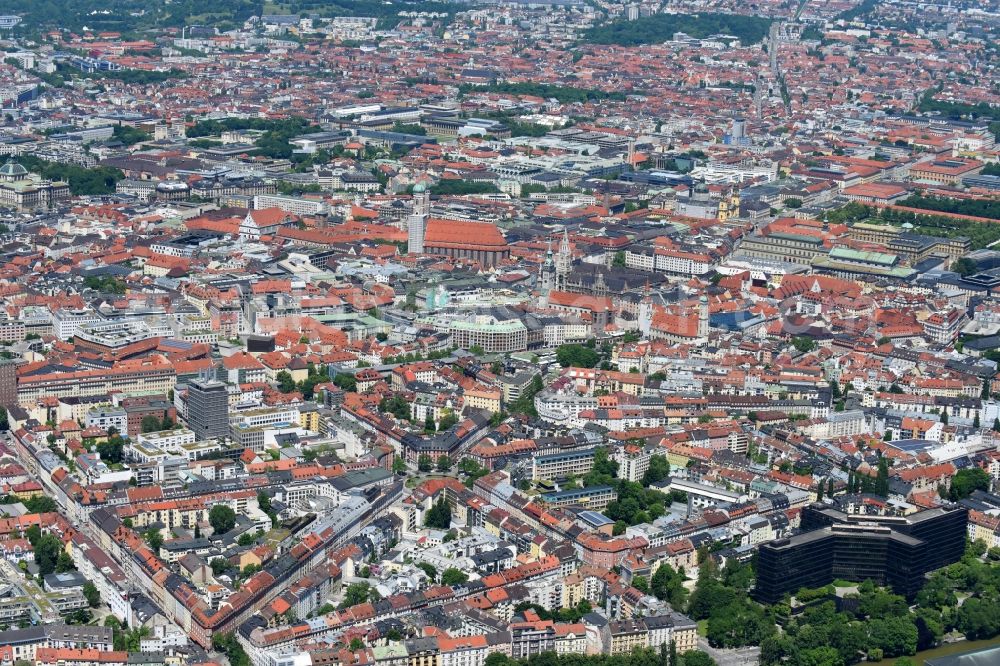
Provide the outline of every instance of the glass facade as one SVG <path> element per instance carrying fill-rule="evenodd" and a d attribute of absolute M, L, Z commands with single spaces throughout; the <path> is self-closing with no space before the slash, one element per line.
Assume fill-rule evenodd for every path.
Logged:
<path fill-rule="evenodd" d="M 850 515 L 822 505 L 812 505 L 804 509 L 801 518 L 802 534 L 762 544 L 759 550 L 755 598 L 764 603 L 775 603 L 788 593 L 793 594 L 802 587 L 818 587 L 839 579 L 861 582 L 867 580 L 892 587 L 897 593 L 912 599 L 923 585 L 925 573 L 960 560 L 965 546 L 967 511 L 959 506 L 932 509 L 905 517 L 888 518 Z"/>

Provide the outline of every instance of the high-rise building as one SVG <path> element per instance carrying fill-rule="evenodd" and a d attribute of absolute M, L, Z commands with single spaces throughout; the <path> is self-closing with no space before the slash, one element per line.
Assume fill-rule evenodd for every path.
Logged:
<path fill-rule="evenodd" d="M 16 370 L 19 364 L 17 360 L 11 359 L 0 359 L 0 406 L 7 407 L 12 406 L 17 404 L 17 391 Z"/>
<path fill-rule="evenodd" d="M 408 254 L 424 254 L 424 242 L 426 230 L 426 219 L 423 215 L 417 214 L 412 214 L 407 219 L 408 244 L 407 248 Z"/>
<path fill-rule="evenodd" d="M 923 511 L 904 517 L 879 517 L 850 515 L 822 504 L 813 504 L 802 510 L 801 525 L 804 533 L 762 544 L 758 553 L 757 580 L 754 595 L 762 603 L 776 603 L 786 594 L 793 594 L 800 589 L 820 587 L 838 579 L 860 582 L 870 580 L 879 585 L 889 585 L 897 593 L 912 599 L 922 587 L 926 573 L 958 561 L 964 553 L 968 511 L 964 507 L 953 505 Z"/>
<path fill-rule="evenodd" d="M 739 143 L 745 138 L 746 122 L 743 117 L 736 117 L 733 121 L 731 135 L 735 143 Z"/>
<path fill-rule="evenodd" d="M 227 437 L 230 433 L 228 417 L 229 400 L 226 385 L 219 381 L 212 379 L 199 378 L 190 381 L 188 385 L 187 410 L 187 417 L 188 425 L 195 434 L 198 440 Z"/>

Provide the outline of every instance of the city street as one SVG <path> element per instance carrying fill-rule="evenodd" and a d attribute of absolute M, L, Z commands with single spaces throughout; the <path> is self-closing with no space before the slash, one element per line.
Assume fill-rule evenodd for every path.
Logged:
<path fill-rule="evenodd" d="M 705 638 L 699 636 L 698 643 L 698 648 L 707 653 L 717 662 L 718 666 L 753 666 L 759 664 L 759 657 L 760 651 L 759 647 L 752 647 L 737 649 L 718 649 L 711 647 Z"/>

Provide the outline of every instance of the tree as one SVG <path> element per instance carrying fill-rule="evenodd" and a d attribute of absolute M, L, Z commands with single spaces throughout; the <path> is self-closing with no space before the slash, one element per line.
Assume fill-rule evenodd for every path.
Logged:
<path fill-rule="evenodd" d="M 8 413 L 6 408 L 0 406 L 0 431 L 5 431 L 9 430 L 9 418 Z"/>
<path fill-rule="evenodd" d="M 612 485 L 620 464 L 610 459 L 609 453 L 607 447 L 598 447 L 594 453 L 594 463 L 592 469 L 583 478 L 584 486 Z"/>
<path fill-rule="evenodd" d="M 717 666 L 717 662 L 708 654 L 700 650 L 691 650 L 683 653 L 683 662 L 684 666 Z"/>
<path fill-rule="evenodd" d="M 425 562 L 420 562 L 416 564 L 417 567 L 425 572 L 431 582 L 433 582 L 437 580 L 438 573 L 435 567 L 429 563 Z"/>
<path fill-rule="evenodd" d="M 55 573 L 65 573 L 71 571 L 76 570 L 76 566 L 71 557 L 65 550 L 60 552 L 56 562 Z"/>
<path fill-rule="evenodd" d="M 158 555 L 160 549 L 163 543 L 163 537 L 159 529 L 152 528 L 143 533 L 143 538 L 152 551 Z"/>
<path fill-rule="evenodd" d="M 88 604 L 91 608 L 99 607 L 101 599 L 99 591 L 94 583 L 88 580 L 84 585 L 82 590 L 85 598 Z"/>
<path fill-rule="evenodd" d="M 343 600 L 339 609 L 343 609 L 363 603 L 368 601 L 372 591 L 369 584 L 364 582 L 350 584 L 346 589 Z"/>
<path fill-rule="evenodd" d="M 676 571 L 668 563 L 663 563 L 652 576 L 650 588 L 652 594 L 661 600 L 666 601 L 677 611 L 683 610 L 686 605 L 688 592 L 684 585 L 686 578 L 683 573 Z"/>
<path fill-rule="evenodd" d="M 838 381 L 830 381 L 829 384 L 831 391 L 831 395 L 834 400 L 838 400 L 842 397 L 842 393 Z"/>
<path fill-rule="evenodd" d="M 397 454 L 394 458 L 392 465 L 392 472 L 396 474 L 404 474 L 407 470 L 407 466 L 405 460 Z"/>
<path fill-rule="evenodd" d="M 668 478 L 670 471 L 670 464 L 665 456 L 658 454 L 653 454 L 650 458 L 649 467 L 642 477 L 642 485 L 648 486 L 652 484 Z"/>
<path fill-rule="evenodd" d="M 251 661 L 240 644 L 235 638 L 232 632 L 227 633 L 215 633 L 212 637 L 212 642 L 214 649 L 227 655 L 231 666 L 251 666 Z M 138 638 L 136 641 L 136 648 L 138 648 Z"/>
<path fill-rule="evenodd" d="M 937 646 L 942 640 L 944 633 L 943 615 L 938 611 L 933 609 L 917 608 L 914 618 L 914 623 L 917 628 L 917 650 L 925 650 Z"/>
<path fill-rule="evenodd" d="M 36 514 L 56 512 L 59 507 L 53 498 L 43 495 L 35 495 L 22 502 L 29 513 Z"/>
<path fill-rule="evenodd" d="M 101 460 L 108 464 L 122 463 L 124 451 L 124 441 L 118 433 L 110 434 L 106 441 L 102 442 L 97 445 L 97 451 L 100 456 Z"/>
<path fill-rule="evenodd" d="M 563 344 L 558 347 L 556 353 L 556 357 L 559 364 L 563 367 L 571 367 L 594 368 L 600 361 L 600 356 L 597 351 L 590 347 L 578 344 Z"/>
<path fill-rule="evenodd" d="M 452 567 L 450 567 L 441 574 L 441 585 L 453 586 L 462 585 L 468 582 L 469 579 L 467 574 L 459 569 Z"/>
<path fill-rule="evenodd" d="M 867 624 L 869 632 L 869 648 L 881 649 L 886 658 L 915 653 L 917 644 L 917 628 L 909 617 L 891 617 L 885 618 L 869 617 Z"/>
<path fill-rule="evenodd" d="M 617 44 L 627 46 L 632 46 L 649 43 L 662 43 L 665 35 L 670 35 L 679 30 L 700 39 L 718 33 L 735 35 L 744 44 L 754 44 L 760 42 L 766 36 L 769 23 L 766 19 L 753 16 L 740 16 L 703 12 L 695 15 L 655 14 L 630 21 L 623 18 L 598 25 L 583 32 L 583 38 L 590 44 Z"/>
<path fill-rule="evenodd" d="M 358 389 L 358 381 L 354 375 L 346 373 L 337 374 L 337 376 L 330 380 L 336 386 L 349 393 L 356 393 Z"/>
<path fill-rule="evenodd" d="M 141 423 L 141 431 L 144 433 L 155 432 L 161 430 L 161 421 L 155 415 L 147 415 L 142 418 Z"/>
<path fill-rule="evenodd" d="M 73 611 L 67 618 L 66 622 L 71 625 L 76 624 L 86 624 L 90 622 L 92 618 L 92 615 L 89 610 L 82 608 Z"/>
<path fill-rule="evenodd" d="M 257 495 L 258 506 L 262 511 L 266 513 L 270 513 L 272 509 L 271 500 L 270 496 L 264 491 L 259 491 Z"/>
<path fill-rule="evenodd" d="M 726 605 L 713 610 L 708 619 L 707 638 L 712 647 L 729 648 L 760 644 L 762 640 L 774 632 L 774 625 L 761 607 L 743 596 Z"/>
<path fill-rule="evenodd" d="M 434 463 L 433 459 L 430 455 L 426 454 L 422 454 L 418 457 L 418 461 L 417 465 L 420 472 L 430 472 L 433 468 Z"/>
<path fill-rule="evenodd" d="M 449 410 L 441 418 L 438 424 L 438 430 L 443 432 L 453 428 L 459 422 L 459 418 L 454 412 Z"/>
<path fill-rule="evenodd" d="M 956 626 L 969 640 L 974 640 L 990 638 L 1000 633 L 1000 603 L 995 600 L 983 599 L 973 597 L 964 601 L 958 610 Z"/>
<path fill-rule="evenodd" d="M 523 414 L 537 418 L 537 411 L 534 404 L 534 397 L 545 388 L 541 375 L 535 374 L 526 390 L 522 392 L 518 399 L 509 405 L 510 412 L 517 414 Z"/>
<path fill-rule="evenodd" d="M 887 497 L 889 492 L 888 471 L 888 460 L 884 457 L 879 458 L 877 474 L 874 487 L 874 494 L 884 497 Z"/>
<path fill-rule="evenodd" d="M 434 419 L 432 410 L 427 410 L 424 425 L 424 429 L 425 433 L 431 433 L 435 432 L 437 428 Z"/>
<path fill-rule="evenodd" d="M 217 504 L 210 509 L 209 517 L 209 521 L 212 526 L 215 533 L 222 534 L 232 530 L 236 522 L 236 515 L 233 509 L 226 505 L 222 504 Z"/>
<path fill-rule="evenodd" d="M 233 567 L 233 565 L 227 559 L 220 557 L 215 557 L 209 563 L 215 576 L 220 576 Z"/>
<path fill-rule="evenodd" d="M 816 347 L 816 343 L 814 339 L 806 336 L 797 336 L 792 339 L 792 346 L 797 350 L 805 353 L 813 351 Z"/>
<path fill-rule="evenodd" d="M 489 469 L 479 465 L 476 461 L 471 458 L 463 458 L 459 464 L 459 470 L 466 476 L 465 485 L 471 488 L 474 484 L 475 480 L 489 474 Z"/>
<path fill-rule="evenodd" d="M 62 541 L 52 533 L 46 533 L 37 539 L 34 545 L 34 555 L 35 561 L 39 568 L 40 575 L 44 576 L 55 572 L 60 554 L 64 552 Z"/>
<path fill-rule="evenodd" d="M 451 524 L 451 508 L 447 501 L 443 497 L 435 502 L 425 516 L 425 526 L 432 528 L 443 529 L 448 529 Z"/>
<path fill-rule="evenodd" d="M 437 460 L 436 465 L 438 472 L 448 472 L 452 466 L 452 462 L 450 458 L 446 455 L 441 455 Z"/>
<path fill-rule="evenodd" d="M 512 659 L 503 653 L 501 652 L 490 652 L 487 656 L 484 662 L 484 666 L 511 666 L 518 663 L 518 662 Z"/>
<path fill-rule="evenodd" d="M 278 386 L 278 390 L 282 393 L 291 393 L 297 390 L 296 383 L 289 372 L 283 370 L 276 374 L 276 379 Z"/>
<path fill-rule="evenodd" d="M 410 403 L 406 399 L 401 396 L 394 396 L 390 398 L 384 398 L 379 404 L 379 410 L 384 413 L 392 413 L 398 420 L 405 421 L 409 421 L 412 416 Z"/>
<path fill-rule="evenodd" d="M 988 491 L 990 487 L 990 478 L 989 474 L 980 468 L 976 467 L 963 469 L 958 471 L 952 479 L 948 497 L 953 501 L 957 501 L 966 498 L 976 490 Z"/>

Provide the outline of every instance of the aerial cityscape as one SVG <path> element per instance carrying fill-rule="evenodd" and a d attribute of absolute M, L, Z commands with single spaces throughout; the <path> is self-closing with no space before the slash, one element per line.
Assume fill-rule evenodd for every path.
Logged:
<path fill-rule="evenodd" d="M 1000 659 L 1000 0 L 0 0 L 0 666 L 986 666 Z"/>

